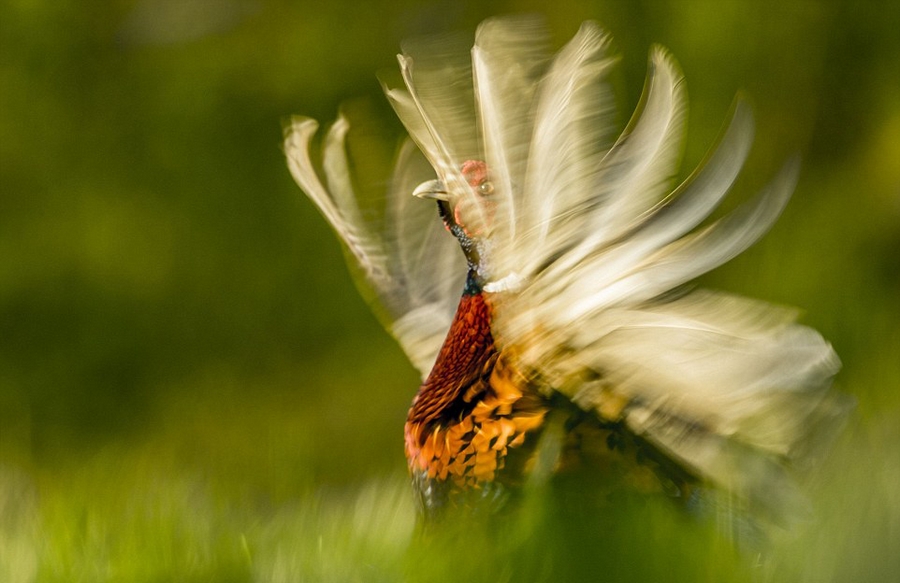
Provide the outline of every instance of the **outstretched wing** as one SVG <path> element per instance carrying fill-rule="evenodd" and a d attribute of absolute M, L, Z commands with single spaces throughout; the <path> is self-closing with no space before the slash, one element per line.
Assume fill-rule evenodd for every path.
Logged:
<path fill-rule="evenodd" d="M 847 403 L 829 391 L 830 380 L 840 366 L 836 354 L 817 332 L 796 323 L 794 312 L 723 294 L 699 291 L 672 298 L 674 289 L 736 256 L 763 235 L 780 214 L 793 189 L 799 164 L 790 161 L 767 189 L 737 211 L 710 225 L 700 225 L 729 191 L 749 151 L 753 130 L 751 111 L 739 101 L 716 149 L 686 182 L 671 192 L 681 154 L 687 105 L 682 76 L 673 58 L 659 46 L 651 51 L 648 79 L 638 110 L 620 138 L 609 149 L 597 148 L 596 129 L 579 122 L 606 110 L 604 93 L 583 91 L 583 87 L 601 83 L 606 71 L 603 61 L 584 57 L 604 47 L 604 35 L 596 27 L 586 26 L 556 58 L 539 86 L 527 173 L 514 218 L 518 224 L 508 242 L 493 242 L 494 273 L 500 278 L 514 273 L 519 288 L 496 298 L 496 338 L 519 355 L 519 366 L 547 385 L 608 420 L 620 422 L 696 473 L 779 515 L 794 501 L 785 468 L 806 462 L 824 434 L 844 416 Z"/>
<path fill-rule="evenodd" d="M 284 128 L 284 148 L 291 173 L 298 184 L 316 205 L 344 243 L 349 265 L 362 294 L 373 303 L 373 307 L 384 325 L 395 337 L 423 378 L 428 374 L 449 328 L 465 278 L 465 261 L 452 237 L 447 236 L 432 204 L 414 198 L 411 193 L 417 184 L 432 176 L 433 172 L 412 143 L 407 141 L 400 149 L 392 178 L 386 192 L 382 213 L 374 217 L 363 209 L 350 178 L 350 164 L 346 153 L 345 140 L 350 125 L 342 116 L 331 126 L 321 145 L 324 183 L 313 163 L 310 152 L 312 139 L 318 128 L 317 121 L 295 116 Z"/>

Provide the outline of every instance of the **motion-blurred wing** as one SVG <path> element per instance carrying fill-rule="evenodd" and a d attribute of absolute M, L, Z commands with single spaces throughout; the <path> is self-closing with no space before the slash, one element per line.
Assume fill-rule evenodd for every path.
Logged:
<path fill-rule="evenodd" d="M 687 105 L 683 77 L 673 58 L 661 47 L 651 49 L 647 82 L 638 109 L 618 140 L 610 146 L 608 138 L 613 101 L 605 82 L 612 64 L 606 35 L 590 22 L 534 77 L 535 53 L 517 46 L 514 20 L 482 24 L 473 53 L 476 98 L 491 179 L 501 186 L 496 221 L 513 221 L 514 225 L 494 225 L 485 244 L 487 290 L 502 290 L 492 294 L 495 339 L 537 385 L 561 393 L 607 421 L 620 422 L 694 473 L 779 514 L 792 501 L 788 468 L 802 466 L 846 413 L 848 403 L 828 389 L 839 364 L 838 357 L 817 332 L 794 322 L 794 312 L 731 296 L 699 291 L 673 298 L 673 290 L 734 257 L 760 238 L 776 220 L 793 190 L 799 164 L 792 161 L 761 194 L 718 222 L 702 224 L 730 190 L 747 155 L 754 133 L 749 107 L 738 101 L 730 123 L 700 168 L 672 192 L 684 139 Z M 511 104 L 510 87 L 523 97 Z"/>
<path fill-rule="evenodd" d="M 348 253 L 348 263 L 363 294 L 375 304 L 375 309 L 386 328 L 393 334 L 423 378 L 428 374 L 449 328 L 465 278 L 465 262 L 454 239 L 445 233 L 433 205 L 414 198 L 412 192 L 416 185 L 434 174 L 410 141 L 401 148 L 387 193 L 382 216 L 373 217 L 364 213 L 352 184 L 344 141 L 350 124 L 341 116 L 328 131 L 322 145 L 322 166 L 325 179 L 324 184 L 313 164 L 310 154 L 311 140 L 318 127 L 315 120 L 295 116 L 285 128 L 284 147 L 290 170 L 295 180 L 317 206 L 342 240 Z"/>
<path fill-rule="evenodd" d="M 470 226 L 485 226 L 484 208 L 461 174 L 461 163 L 466 160 L 483 158 L 480 140 L 474 129 L 476 124 L 475 101 L 472 86 L 472 64 L 465 46 L 458 37 L 450 35 L 418 39 L 404 43 L 404 52 L 397 56 L 405 88 L 384 87 L 387 98 L 409 133 L 446 187 L 460 203 L 470 208 Z"/>

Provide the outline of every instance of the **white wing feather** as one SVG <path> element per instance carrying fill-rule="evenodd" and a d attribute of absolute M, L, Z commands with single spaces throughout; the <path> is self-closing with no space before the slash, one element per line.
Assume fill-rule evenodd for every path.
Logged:
<path fill-rule="evenodd" d="M 361 271 L 356 281 L 366 296 L 372 296 L 384 324 L 395 337 L 423 378 L 430 371 L 451 322 L 465 278 L 465 262 L 455 242 L 435 219 L 436 212 L 433 205 L 413 198 L 410 194 L 416 185 L 432 173 L 410 141 L 401 148 L 387 195 L 385 215 L 381 221 L 366 219 L 360 209 L 360 202 L 352 186 L 344 142 L 350 124 L 341 116 L 327 133 L 322 147 L 323 167 L 327 188 L 317 174 L 309 153 L 312 138 L 319 124 L 312 120 L 295 116 L 285 128 L 284 148 L 292 175 L 336 231 L 352 258 L 351 269 Z"/>
<path fill-rule="evenodd" d="M 516 235 L 514 230 L 524 222 L 518 218 L 527 209 L 519 204 L 516 195 L 520 190 L 522 178 L 526 171 L 534 119 L 534 102 L 540 79 L 543 75 L 550 60 L 549 43 L 541 19 L 533 17 L 490 20 L 479 27 L 472 52 L 473 71 L 475 90 L 478 95 L 479 119 L 484 140 L 485 161 L 491 170 L 491 180 L 494 190 L 492 200 L 497 206 L 491 238 L 508 240 Z"/>
<path fill-rule="evenodd" d="M 406 43 L 404 53 L 397 56 L 406 89 L 387 89 L 387 96 L 412 137 L 432 165 L 435 171 L 459 204 L 465 204 L 469 209 L 471 226 L 481 228 L 487 223 L 480 201 L 461 174 L 461 161 L 484 158 L 477 132 L 471 130 L 476 125 L 475 102 L 472 84 L 472 66 L 467 54 L 459 51 L 457 39 L 450 37 L 442 37 L 431 41 L 421 40 L 415 43 Z"/>

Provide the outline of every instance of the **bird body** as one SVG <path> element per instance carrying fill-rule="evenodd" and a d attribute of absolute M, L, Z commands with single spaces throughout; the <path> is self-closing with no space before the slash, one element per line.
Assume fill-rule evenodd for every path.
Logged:
<path fill-rule="evenodd" d="M 794 311 L 723 293 L 686 288 L 687 282 L 739 254 L 765 232 L 788 202 L 798 169 L 792 161 L 758 197 L 721 220 L 701 225 L 731 188 L 750 149 L 753 116 L 739 101 L 715 149 L 689 178 L 673 190 L 687 110 L 684 83 L 677 65 L 663 48 L 652 48 L 647 84 L 636 113 L 618 138 L 612 139 L 613 100 L 606 80 L 613 63 L 608 36 L 589 22 L 554 57 L 547 52 L 543 24 L 531 16 L 488 20 L 479 27 L 471 52 L 438 43 L 416 47 L 399 57 L 405 88 L 386 88 L 387 96 L 411 136 L 400 151 L 381 222 L 366 218 L 351 182 L 343 142 L 349 125 L 343 117 L 331 127 L 322 145 L 324 184 L 308 154 L 316 122 L 295 117 L 286 129 L 285 148 L 291 173 L 340 235 L 381 317 L 424 377 L 404 426 L 408 464 L 426 513 L 447 504 L 457 492 L 489 491 L 563 468 L 583 450 L 583 439 L 601 439 L 606 452 L 628 449 L 652 461 L 663 482 L 682 495 L 692 483 L 712 484 L 770 514 L 781 513 L 794 502 L 791 474 L 814 459 L 847 410 L 846 401 L 828 388 L 840 361 L 816 331 L 796 323 Z"/>
<path fill-rule="evenodd" d="M 496 348 L 491 333 L 491 309 L 484 292 L 479 289 L 470 276 L 470 282 L 460 302 L 458 310 L 433 368 L 414 399 L 405 426 L 406 454 L 416 487 L 425 508 L 444 506 L 449 490 L 476 488 L 499 480 L 510 450 L 524 445 L 528 435 L 542 426 L 547 409 L 544 399 L 511 375 L 511 371 L 500 363 L 501 355 Z M 438 487 L 441 482 L 447 482 L 451 489 Z"/>

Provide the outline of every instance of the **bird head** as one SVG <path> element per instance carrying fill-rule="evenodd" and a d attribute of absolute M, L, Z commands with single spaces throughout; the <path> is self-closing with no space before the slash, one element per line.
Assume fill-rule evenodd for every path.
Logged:
<path fill-rule="evenodd" d="M 487 241 L 487 232 L 493 217 L 494 205 L 491 199 L 494 189 L 489 177 L 487 166 L 482 160 L 467 160 L 461 166 L 459 172 L 469 188 L 468 192 L 463 193 L 455 192 L 441 179 L 430 180 L 419 185 L 413 192 L 414 197 L 436 199 L 440 215 L 446 228 L 457 238 L 469 262 L 470 268 L 477 270 L 481 264 L 482 254 Z"/>

